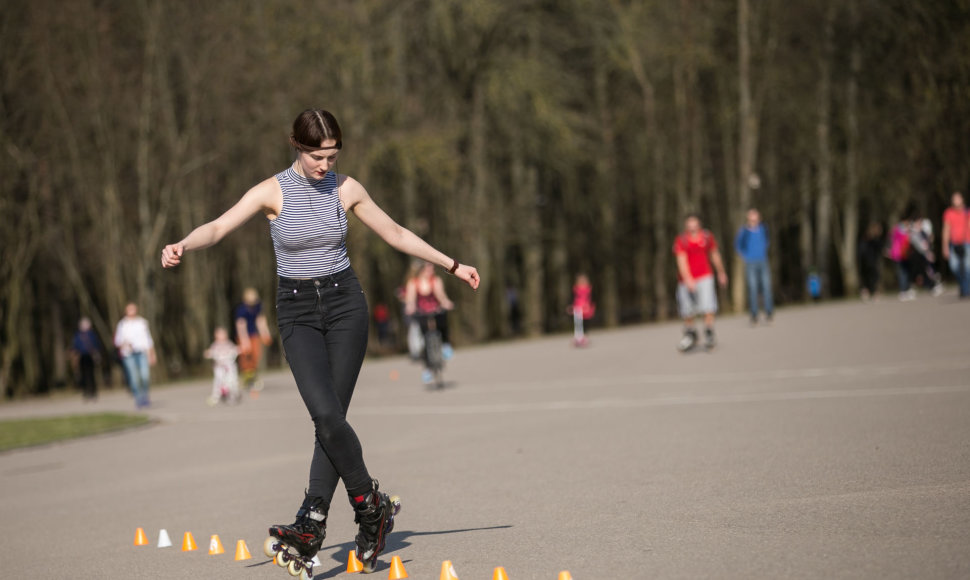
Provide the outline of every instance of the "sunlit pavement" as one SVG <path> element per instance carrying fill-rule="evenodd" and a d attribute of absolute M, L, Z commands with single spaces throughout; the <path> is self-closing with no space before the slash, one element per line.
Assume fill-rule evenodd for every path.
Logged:
<path fill-rule="evenodd" d="M 678 354 L 679 325 L 671 323 L 591 331 L 589 348 L 573 349 L 570 334 L 458 350 L 446 369 L 447 389 L 429 392 L 420 382 L 420 368 L 403 357 L 367 360 L 348 416 L 362 441 L 369 470 L 387 491 L 401 495 L 404 506 L 375 578 L 385 578 L 392 555 L 400 555 L 411 578 L 438 578 L 443 560 L 450 560 L 462 580 L 491 578 L 494 567 L 503 566 L 511 579 L 554 579 L 564 569 L 576 579 L 644 578 L 966 578 L 970 570 L 970 302 L 958 302 L 951 290 L 946 296 L 901 303 L 890 297 L 873 304 L 847 302 L 782 309 L 771 326 L 750 327 L 745 315 L 721 318 L 716 351 Z M 312 427 L 287 370 L 270 373 L 260 396 L 235 407 L 207 407 L 209 380 L 154 388 L 153 427 L 0 454 L 0 517 L 8 537 L 0 546 L 3 578 L 290 578 L 261 554 L 267 525 L 291 521 L 303 497 L 312 445 Z M 343 577 L 355 533 L 352 511 L 339 488 L 315 578 Z M 131 398 L 116 389 L 91 405 L 74 398 L 0 405 L 0 418 L 132 409 Z M 179 548 L 184 533 L 191 530 L 200 549 L 186 554 Z M 245 540 L 254 559 L 233 561 L 237 540 Z M 207 555 L 210 535 L 218 533 L 227 553 Z M 132 546 L 137 527 L 144 527 L 150 546 Z M 161 528 L 166 530 L 175 546 L 155 548 Z"/>

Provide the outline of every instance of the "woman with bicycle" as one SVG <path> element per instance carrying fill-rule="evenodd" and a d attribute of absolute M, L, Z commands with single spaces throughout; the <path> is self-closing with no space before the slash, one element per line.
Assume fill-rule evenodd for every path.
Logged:
<path fill-rule="evenodd" d="M 306 495 L 293 524 L 272 526 L 269 534 L 309 559 L 319 550 L 325 534 L 326 519 L 338 480 L 342 479 L 360 528 L 356 540 L 358 557 L 371 571 L 393 524 L 394 505 L 367 471 L 358 437 L 345 418 L 366 350 L 369 318 L 365 296 L 350 263 L 347 250 L 348 212 L 355 215 L 393 248 L 442 267 L 474 289 L 480 285 L 476 268 L 458 263 L 392 220 L 374 201 L 358 181 L 334 171 L 342 146 L 341 130 L 333 114 L 323 110 L 305 110 L 295 119 L 289 141 L 296 155 L 291 166 L 253 187 L 220 217 L 197 228 L 180 241 L 163 247 L 161 261 L 164 268 L 178 267 L 188 252 L 211 246 L 259 213 L 268 219 L 280 279 L 277 297 L 278 322 L 282 343 L 298 389 L 315 425 L 315 440 Z"/>
<path fill-rule="evenodd" d="M 430 331 L 438 331 L 441 341 L 441 355 L 444 360 L 449 360 L 453 354 L 447 320 L 447 312 L 453 309 L 454 305 L 445 292 L 443 281 L 435 272 L 433 263 L 424 262 L 419 267 L 416 274 L 407 281 L 405 291 L 406 314 L 415 318 L 420 325 L 422 336 L 427 336 Z M 426 384 L 430 384 L 434 377 L 426 339 L 424 353 L 424 360 L 427 367 L 421 377 Z"/>

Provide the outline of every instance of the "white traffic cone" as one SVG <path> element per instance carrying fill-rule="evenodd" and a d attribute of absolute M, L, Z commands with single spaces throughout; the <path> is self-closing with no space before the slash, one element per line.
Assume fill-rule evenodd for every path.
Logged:
<path fill-rule="evenodd" d="M 159 533 L 158 543 L 157 547 L 159 548 L 169 547 L 173 546 L 168 533 L 165 529 L 161 529 Z"/>

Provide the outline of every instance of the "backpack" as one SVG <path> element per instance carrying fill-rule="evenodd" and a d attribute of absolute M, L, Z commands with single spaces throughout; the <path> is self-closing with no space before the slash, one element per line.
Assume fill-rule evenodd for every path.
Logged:
<path fill-rule="evenodd" d="M 910 250 L 910 241 L 909 236 L 903 227 L 898 225 L 892 229 L 891 235 L 889 255 L 890 259 L 896 262 L 902 262 L 908 257 Z"/>

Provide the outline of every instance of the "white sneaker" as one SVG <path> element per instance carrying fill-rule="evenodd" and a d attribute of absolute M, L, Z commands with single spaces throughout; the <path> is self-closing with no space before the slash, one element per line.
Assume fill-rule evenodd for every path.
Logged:
<path fill-rule="evenodd" d="M 909 290 L 899 293 L 899 301 L 912 301 L 916 299 L 916 294 L 915 290 L 911 288 Z"/>
<path fill-rule="evenodd" d="M 932 291 L 932 295 L 933 297 L 937 297 L 941 296 L 944 292 L 944 288 L 942 284 L 938 283 L 933 287 Z"/>

